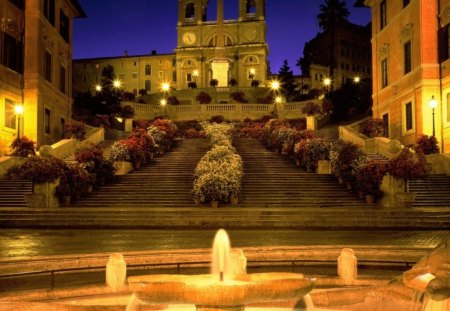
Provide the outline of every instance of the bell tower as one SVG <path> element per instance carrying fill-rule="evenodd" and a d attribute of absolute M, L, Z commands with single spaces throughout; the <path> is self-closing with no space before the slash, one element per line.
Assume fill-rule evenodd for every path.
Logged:
<path fill-rule="evenodd" d="M 200 24 L 205 21 L 206 21 L 207 17 L 206 13 L 207 9 L 208 0 L 178 0 L 178 26 L 187 25 L 193 25 Z"/>
<path fill-rule="evenodd" d="M 265 20 L 265 0 L 239 0 L 239 21 L 246 21 Z"/>

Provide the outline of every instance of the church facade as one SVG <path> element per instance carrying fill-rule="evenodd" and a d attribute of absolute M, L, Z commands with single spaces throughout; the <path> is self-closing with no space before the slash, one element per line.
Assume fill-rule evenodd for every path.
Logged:
<path fill-rule="evenodd" d="M 218 10 L 216 22 L 207 20 L 208 0 L 178 0 L 177 42 L 173 54 L 158 54 L 154 52 L 148 55 L 130 56 L 74 60 L 74 92 L 93 90 L 96 84 L 101 80 L 101 69 L 107 65 L 112 65 L 115 70 L 116 77 L 120 79 L 124 90 L 138 94 L 139 90 L 144 90 L 149 94 L 161 92 L 160 85 L 164 83 L 170 83 L 173 89 L 180 90 L 189 89 L 190 82 L 194 82 L 198 88 L 208 88 L 212 79 L 218 80 L 218 87 L 227 87 L 230 81 L 243 88 L 251 86 L 253 80 L 258 80 L 261 86 L 265 86 L 268 72 L 268 46 L 266 40 L 265 0 L 239 0 L 239 7 L 238 18 L 234 20 L 223 20 L 223 12 L 224 0 L 218 0 L 217 6 Z"/>

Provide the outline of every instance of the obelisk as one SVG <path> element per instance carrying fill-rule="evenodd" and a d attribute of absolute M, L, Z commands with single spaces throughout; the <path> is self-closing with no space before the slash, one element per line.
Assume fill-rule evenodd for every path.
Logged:
<path fill-rule="evenodd" d="M 213 61 L 211 65 L 212 66 L 213 78 L 217 80 L 219 87 L 226 87 L 228 84 L 228 77 L 229 65 L 228 61 L 225 57 L 225 46 L 224 23 L 224 17 L 223 0 L 217 0 L 217 32 L 215 52 L 215 56 Z"/>

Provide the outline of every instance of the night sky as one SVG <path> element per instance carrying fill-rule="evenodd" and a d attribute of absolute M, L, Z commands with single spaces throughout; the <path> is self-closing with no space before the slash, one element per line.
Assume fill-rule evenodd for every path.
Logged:
<path fill-rule="evenodd" d="M 73 47 L 73 59 L 117 56 L 121 56 L 126 49 L 130 55 L 136 55 L 149 54 L 153 49 L 160 53 L 172 53 L 176 46 L 176 28 L 178 15 L 178 0 L 78 0 L 87 14 L 87 18 L 76 19 L 74 24 Z M 319 5 L 325 0 L 266 0 L 267 39 L 270 53 L 269 58 L 271 71 L 277 73 L 284 59 L 288 59 L 289 64 L 294 73 L 299 74 L 300 70 L 295 66 L 297 59 L 302 56 L 304 44 L 313 38 L 320 29 L 316 17 L 319 12 Z M 350 21 L 357 24 L 366 25 L 370 20 L 370 8 L 353 8 L 354 0 L 346 0 L 347 6 L 350 11 Z M 238 19 L 238 0 L 224 0 L 225 12 L 225 19 Z M 216 20 L 216 0 L 211 0 L 208 12 L 208 20 Z"/>

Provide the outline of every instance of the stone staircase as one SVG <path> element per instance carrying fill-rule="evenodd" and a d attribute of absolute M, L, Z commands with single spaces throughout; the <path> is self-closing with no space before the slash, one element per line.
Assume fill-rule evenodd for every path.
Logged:
<path fill-rule="evenodd" d="M 443 174 L 431 174 L 427 179 L 423 180 L 414 180 L 410 181 L 410 191 L 417 192 L 416 198 L 413 204 L 413 207 L 450 207 L 450 177 Z"/>
<path fill-rule="evenodd" d="M 341 185 L 339 185 L 335 177 L 331 175 L 321 175 L 313 173 L 308 173 L 295 166 L 292 161 L 279 154 L 264 149 L 259 141 L 251 139 L 238 139 L 236 142 L 236 147 L 244 162 L 244 175 L 242 185 L 242 191 L 239 207 L 293 207 L 297 208 L 310 207 L 331 207 L 335 208 L 344 207 L 362 207 L 366 204 L 359 200 Z"/>
<path fill-rule="evenodd" d="M 161 157 L 156 158 L 149 164 L 124 176 L 118 176 L 117 181 L 113 184 L 102 187 L 99 191 L 95 191 L 87 197 L 79 200 L 74 206 L 91 207 L 96 207 L 100 208 L 109 207 L 193 207 L 193 202 L 190 198 L 190 194 L 192 187 L 192 179 L 194 170 L 199 160 L 206 152 L 209 148 L 209 142 L 204 139 L 188 139 L 183 141 L 179 147 Z"/>
<path fill-rule="evenodd" d="M 28 207 L 24 195 L 27 194 L 31 194 L 33 190 L 33 185 L 31 181 L 25 181 L 27 180 L 20 181 L 0 180 L 0 207 Z"/>

